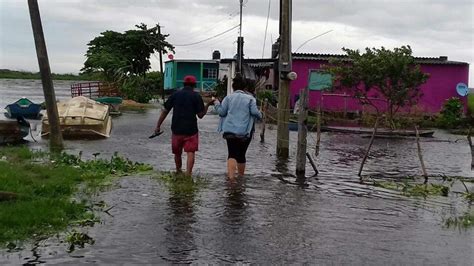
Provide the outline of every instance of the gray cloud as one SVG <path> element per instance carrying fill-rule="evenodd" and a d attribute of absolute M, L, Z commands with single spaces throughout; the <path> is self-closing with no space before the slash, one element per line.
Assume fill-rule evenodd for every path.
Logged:
<path fill-rule="evenodd" d="M 416 56 L 434 56 L 447 55 L 452 60 L 473 62 L 474 9 L 472 0 L 454 0 L 448 1 L 430 0 L 293 0 L 293 45 L 294 49 L 310 38 L 328 30 L 332 32 L 310 42 L 301 48 L 300 52 L 329 53 L 340 53 L 342 47 L 362 49 L 367 47 L 411 45 Z M 224 31 L 238 24 L 238 0 L 50 0 L 40 0 L 40 4 L 52 68 L 56 72 L 78 72 L 82 65 L 87 43 L 101 32 L 107 30 L 125 31 L 142 22 L 152 25 L 158 23 L 164 26 L 163 32 L 170 34 L 169 40 L 175 44 L 184 44 L 199 41 Z M 0 0 L 0 68 L 13 68 L 31 70 L 36 70 L 37 66 L 26 1 L 8 0 Z M 244 0 L 246 4 L 244 10 L 243 33 L 245 40 L 245 51 L 247 57 L 261 57 L 262 53 L 268 4 L 267 0 Z M 235 40 L 238 34 L 237 29 L 209 41 L 198 45 L 186 47 L 177 47 L 176 58 L 209 58 L 213 50 L 220 50 L 225 58 L 235 55 Z M 271 39 L 275 40 L 278 35 L 278 0 L 271 0 L 272 5 L 265 52 L 265 56 L 269 56 Z M 153 60 L 153 66 L 157 68 L 157 60 Z M 471 67 L 471 81 L 474 72 Z"/>

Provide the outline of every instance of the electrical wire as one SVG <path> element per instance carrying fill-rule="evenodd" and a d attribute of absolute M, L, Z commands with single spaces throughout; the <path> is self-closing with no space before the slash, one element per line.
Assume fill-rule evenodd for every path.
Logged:
<path fill-rule="evenodd" d="M 190 39 L 192 39 L 197 36 L 202 34 L 203 33 L 208 33 L 212 30 L 215 30 L 222 22 L 226 21 L 230 21 L 234 19 L 239 13 L 239 10 L 234 10 L 227 16 L 223 19 L 213 23 L 213 25 L 204 29 L 197 30 L 189 33 L 186 38 L 189 40 Z"/>
<path fill-rule="evenodd" d="M 220 36 L 213 39 L 212 44 L 203 43 L 194 45 L 193 48 L 190 48 L 186 50 L 180 50 L 180 53 L 186 53 L 193 50 L 191 49 L 203 48 L 207 48 L 212 47 L 210 46 L 216 47 L 216 45 L 224 42 L 230 40 L 228 39 L 236 37 L 234 35 L 235 31 L 236 33 L 237 28 L 233 29 L 233 30 L 226 33 Z"/>
<path fill-rule="evenodd" d="M 176 44 L 173 46 L 178 47 L 189 46 L 199 44 L 209 40 L 213 39 L 222 35 L 239 27 L 241 25 L 237 25 L 227 30 L 215 35 L 208 38 L 204 39 L 200 41 L 195 42 L 186 44 Z"/>
<path fill-rule="evenodd" d="M 331 30 L 327 31 L 323 33 L 313 37 L 306 41 L 302 44 L 296 49 L 295 53 L 307 43 L 317 38 L 333 31 L 334 30 Z"/>
<path fill-rule="evenodd" d="M 269 0 L 268 3 L 268 9 L 266 23 L 264 38 L 262 53 L 262 58 L 264 58 L 265 49 L 267 34 L 269 20 L 271 7 L 271 0 Z"/>

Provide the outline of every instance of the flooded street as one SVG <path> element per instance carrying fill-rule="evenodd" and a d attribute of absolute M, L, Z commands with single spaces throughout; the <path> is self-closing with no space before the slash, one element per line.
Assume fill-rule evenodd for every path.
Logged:
<path fill-rule="evenodd" d="M 320 173 L 317 178 L 309 178 L 306 187 L 284 183 L 280 179 L 293 180 L 289 175 L 294 174 L 297 132 L 291 132 L 290 161 L 280 162 L 275 156 L 276 126 L 269 126 L 266 131 L 266 143 L 260 143 L 257 133 L 248 150 L 247 176 L 235 183 L 229 183 L 225 178 L 227 150 L 224 140 L 216 131 L 218 120 L 217 115 L 207 115 L 200 123 L 200 150 L 197 154 L 194 173 L 207 180 L 206 185 L 185 197 L 170 190 L 159 180 L 146 175 L 119 179 L 117 185 L 98 196 L 97 201 L 102 200 L 114 208 L 109 212 L 112 216 L 101 214 L 102 222 L 87 230 L 96 243 L 68 254 L 62 237 L 43 240 L 18 252 L 0 251 L 0 264 L 46 263 L 50 264 L 83 263 L 105 264 L 174 263 L 221 264 L 225 263 L 286 264 L 292 263 L 377 265 L 386 264 L 472 265 L 474 258 L 474 230 L 460 230 L 444 227 L 443 219 L 463 214 L 469 207 L 461 199 L 459 193 L 453 193 L 448 197 L 413 198 L 367 184 L 360 184 L 357 173 L 369 140 L 357 135 L 323 133 L 320 156 L 316 161 Z M 65 141 L 67 152 L 76 154 L 82 151 L 85 157 L 91 158 L 93 153 L 100 153 L 100 157 L 108 158 L 115 152 L 133 160 L 151 164 L 158 171 L 169 171 L 175 169 L 171 148 L 170 116 L 163 124 L 164 134 L 152 140 L 147 138 L 153 131 L 160 109 L 150 109 L 143 113 L 129 112 L 114 118 L 111 137 L 105 140 L 83 141 Z M 421 172 L 414 139 L 376 139 L 363 173 L 378 179 L 399 179 L 409 176 L 420 176 Z M 474 178 L 474 173 L 470 168 L 471 154 L 465 138 L 436 130 L 434 138 L 422 139 L 421 144 L 428 173 L 432 176 L 460 176 Z M 24 95 L 29 97 L 32 89 L 39 81 L 0 81 L 0 108 Z M 58 98 L 69 97 L 69 86 L 66 81 L 56 84 Z M 46 148 L 47 141 L 37 138 L 39 142 L 28 144 L 34 148 Z M 308 138 L 310 152 L 314 154 L 315 136 L 312 132 Z M 307 176 L 314 172 L 308 163 Z M 33 101 L 41 101 L 41 91 Z M 463 191 L 463 188 L 454 187 L 454 191 Z M 12 93 L 11 86 L 19 89 Z"/>

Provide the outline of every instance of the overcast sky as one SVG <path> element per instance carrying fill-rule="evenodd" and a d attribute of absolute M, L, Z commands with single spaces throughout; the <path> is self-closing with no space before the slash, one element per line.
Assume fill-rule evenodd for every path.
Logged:
<path fill-rule="evenodd" d="M 462 61 L 472 64 L 474 60 L 473 38 L 474 34 L 474 0 L 293 0 L 293 52 L 306 41 L 319 34 L 332 30 L 328 33 L 305 44 L 298 52 L 315 53 L 342 53 L 341 48 L 361 49 L 384 46 L 390 48 L 406 45 L 411 45 L 415 56 L 424 57 L 448 56 L 449 60 Z M 88 42 L 105 30 L 123 31 L 134 28 L 134 25 L 144 22 L 150 26 L 160 23 L 163 27 L 162 32 L 170 35 L 168 41 L 175 45 L 194 43 L 216 35 L 239 24 L 239 0 L 38 0 L 40 7 L 52 71 L 58 73 L 78 73 L 83 64 Z M 0 67 L 21 70 L 38 71 L 33 39 L 27 4 L 27 0 L 0 0 Z M 263 47 L 269 0 L 244 0 L 242 35 L 245 39 L 245 56 L 255 58 L 270 57 L 271 44 L 278 36 L 278 24 L 279 0 L 271 0 L 270 14 L 265 48 Z M 175 59 L 210 59 L 213 50 L 220 50 L 223 58 L 229 58 L 235 54 L 238 28 L 198 45 L 176 47 Z M 469 86 L 473 88 L 474 68 L 471 64 Z M 158 69 L 158 57 L 152 57 L 153 69 Z"/>

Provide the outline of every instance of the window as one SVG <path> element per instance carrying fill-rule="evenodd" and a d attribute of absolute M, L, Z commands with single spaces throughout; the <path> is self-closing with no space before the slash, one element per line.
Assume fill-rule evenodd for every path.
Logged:
<path fill-rule="evenodd" d="M 327 90 L 332 88 L 332 78 L 331 74 L 325 73 L 320 71 L 312 70 L 311 69 L 308 84 L 309 90 Z"/>
<path fill-rule="evenodd" d="M 203 78 L 210 79 L 217 79 L 217 69 L 203 69 Z"/>

